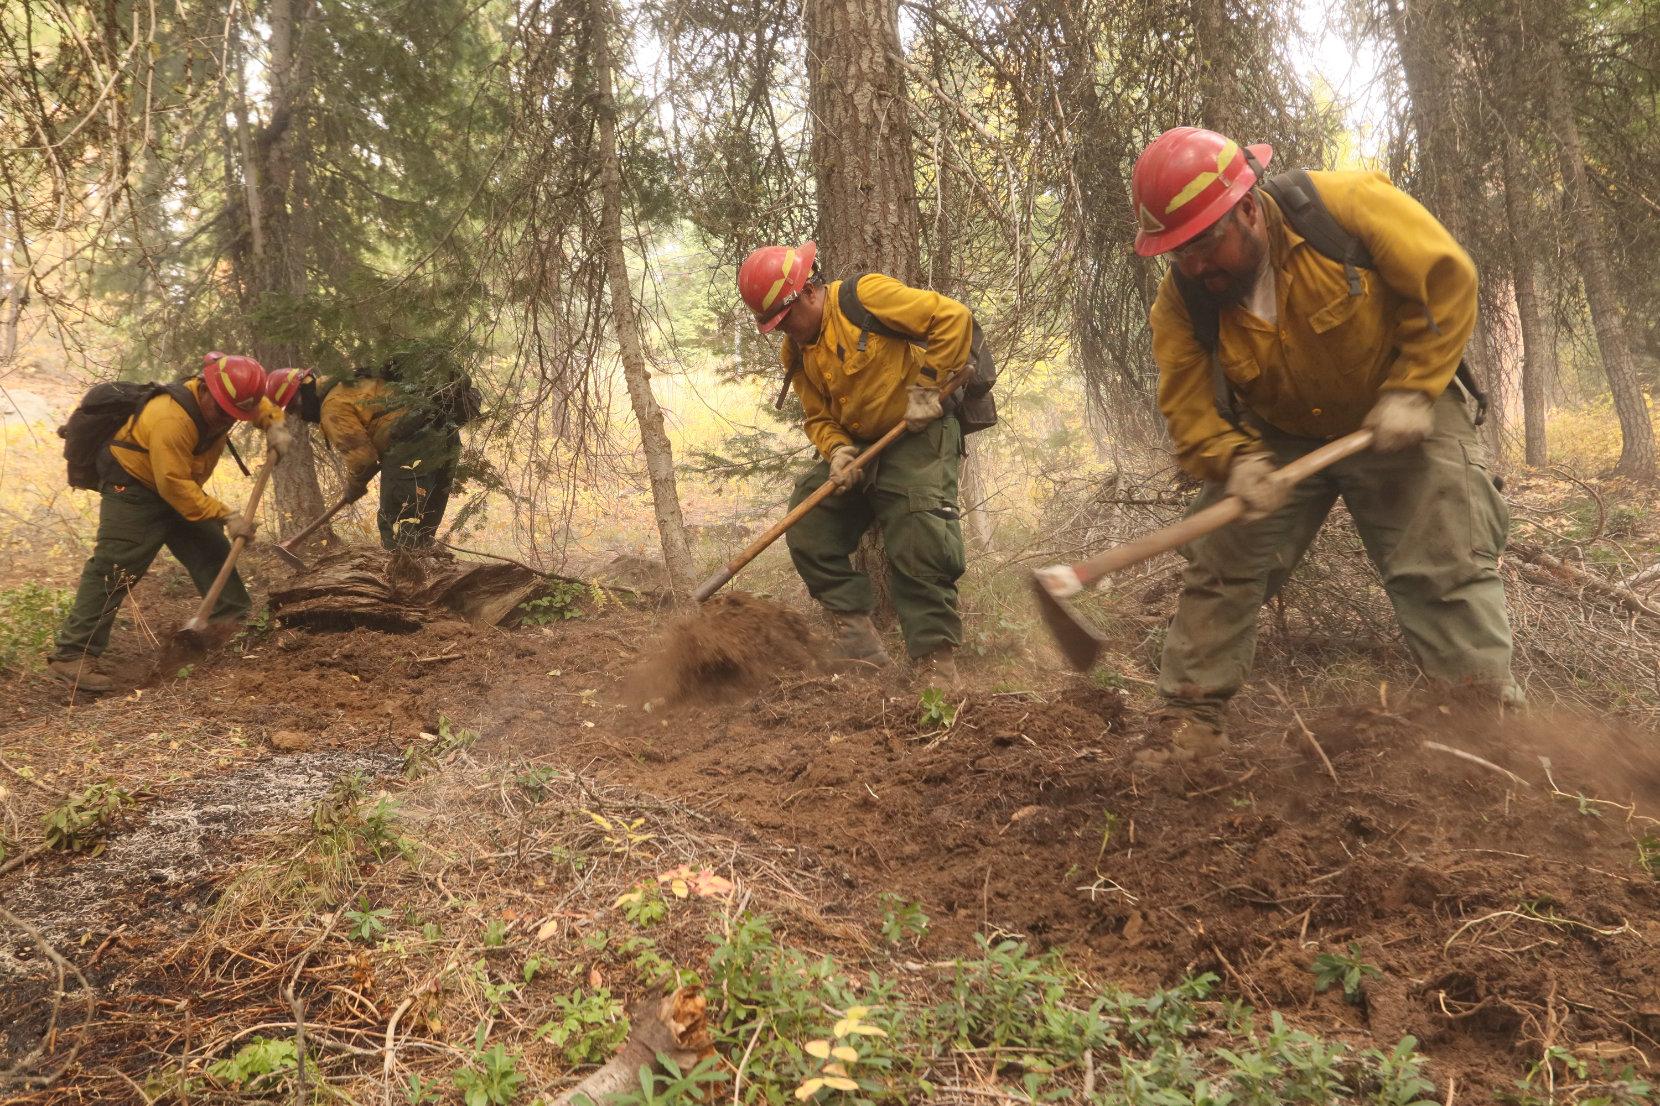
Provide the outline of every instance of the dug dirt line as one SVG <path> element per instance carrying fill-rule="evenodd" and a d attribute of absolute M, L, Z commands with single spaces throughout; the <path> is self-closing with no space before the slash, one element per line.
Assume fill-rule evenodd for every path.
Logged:
<path fill-rule="evenodd" d="M 1144 988 L 1210 970 L 1236 998 L 1295 1014 L 1326 1031 L 1390 1045 L 1409 1032 L 1472 1089 L 1505 1087 L 1551 1042 L 1637 1063 L 1660 1052 L 1660 885 L 1637 865 L 1638 812 L 1551 795 L 1529 744 L 1559 736 L 1552 725 L 1484 722 L 1431 711 L 1416 719 L 1378 710 L 1333 710 L 1297 725 L 1239 736 L 1227 758 L 1200 773 L 1132 767 L 1133 724 L 1117 694 L 1080 682 L 1040 693 L 965 695 L 950 727 L 919 720 L 918 696 L 898 675 L 876 680 L 798 672 L 756 695 L 671 708 L 607 701 L 644 651 L 638 626 L 620 635 L 599 619 L 539 639 L 519 678 L 498 682 L 482 748 L 541 758 L 697 805 L 843 874 L 852 898 L 866 911 L 883 890 L 922 902 L 946 940 L 966 944 L 973 933 L 1013 933 L 1069 949 L 1081 965 Z M 1600 771 L 1612 749 L 1631 747 L 1619 734 L 1584 734 L 1585 757 L 1557 756 L 1555 778 L 1610 785 L 1660 783 L 1656 761 L 1638 749 L 1620 773 Z M 1314 957 L 1350 946 L 1381 972 L 1358 1004 L 1315 990 Z M 1495 758 L 1538 785 L 1522 786 L 1493 768 L 1423 747 L 1426 738 Z"/>

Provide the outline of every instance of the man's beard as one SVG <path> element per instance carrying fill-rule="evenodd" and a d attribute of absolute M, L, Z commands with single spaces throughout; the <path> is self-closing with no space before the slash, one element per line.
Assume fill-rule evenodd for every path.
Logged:
<path fill-rule="evenodd" d="M 1227 277 L 1227 287 L 1221 292 L 1213 291 L 1207 282 L 1200 282 L 1200 288 L 1204 295 L 1219 308 L 1235 307 L 1242 304 L 1256 283 L 1257 275 L 1255 271 L 1243 276 L 1219 271 L 1214 275 Z"/>

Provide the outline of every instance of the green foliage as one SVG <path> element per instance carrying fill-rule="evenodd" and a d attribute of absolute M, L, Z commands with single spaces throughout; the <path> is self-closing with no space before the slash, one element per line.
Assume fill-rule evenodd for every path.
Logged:
<path fill-rule="evenodd" d="M 207 1067 L 208 1075 L 214 1079 L 249 1093 L 266 1093 L 274 1091 L 290 1076 L 298 1072 L 298 1060 L 294 1042 L 290 1039 L 273 1039 L 257 1035 L 229 1059 L 216 1062 Z M 308 1060 L 308 1076 L 315 1072 Z"/>
<path fill-rule="evenodd" d="M 630 922 L 642 927 L 650 927 L 668 915 L 668 904 L 657 882 L 648 882 L 617 898 L 616 904 Z"/>
<path fill-rule="evenodd" d="M 613 1054 L 627 1036 L 629 1025 L 621 1003 L 604 987 L 591 992 L 577 990 L 554 998 L 554 1016 L 539 1027 L 534 1035 L 560 1050 L 566 1063 L 573 1066 L 602 1062 Z"/>
<path fill-rule="evenodd" d="M 939 689 L 930 687 L 921 692 L 919 725 L 946 728 L 951 726 L 955 718 L 956 708 L 949 703 Z"/>
<path fill-rule="evenodd" d="M 1346 953 L 1323 953 L 1317 956 L 1309 969 L 1314 973 L 1317 992 L 1324 992 L 1335 984 L 1340 984 L 1346 1001 L 1358 1005 L 1364 998 L 1364 983 L 1367 978 L 1380 978 L 1382 973 L 1379 968 L 1361 959 L 1361 950 L 1358 943 L 1351 942 Z"/>
<path fill-rule="evenodd" d="M 881 929 L 884 938 L 891 944 L 902 944 L 908 939 L 920 941 L 926 934 L 930 920 L 917 903 L 905 901 L 900 895 L 885 891 L 878 899 L 883 913 Z"/>
<path fill-rule="evenodd" d="M 517 1058 L 498 1044 L 485 1051 L 475 1051 L 469 1066 L 454 1073 L 453 1082 L 462 1095 L 465 1106 L 505 1106 L 514 1101 L 519 1087 L 527 1077 L 517 1072 Z"/>
<path fill-rule="evenodd" d="M 108 783 L 96 783 L 70 798 L 46 816 L 44 830 L 45 839 L 49 848 L 97 855 L 105 847 L 107 834 L 123 810 L 135 803 L 133 796 L 125 790 Z"/>
<path fill-rule="evenodd" d="M 607 1106 L 699 1106 L 712 1100 L 713 1088 L 729 1082 L 729 1076 L 721 1067 L 718 1057 L 707 1057 L 691 1068 L 683 1071 L 677 1063 L 665 1057 L 662 1061 L 663 1072 L 657 1073 L 643 1065 L 639 1072 L 639 1089 L 607 1096 Z"/>
<path fill-rule="evenodd" d="M 367 781 L 357 772 L 340 778 L 314 808 L 311 821 L 314 833 L 326 852 L 349 855 L 364 847 L 379 861 L 397 854 L 411 860 L 416 852 L 416 844 L 399 831 L 402 814 L 400 805 L 383 792 L 371 803 L 366 799 Z"/>
<path fill-rule="evenodd" d="M 507 931 L 507 924 L 505 920 L 498 918 L 493 918 L 487 923 L 482 938 L 485 948 L 501 948 L 505 942 Z"/>
<path fill-rule="evenodd" d="M 514 783 L 519 787 L 535 802 L 541 803 L 548 797 L 548 784 L 554 780 L 568 777 L 567 773 L 550 765 L 536 765 L 514 776 Z"/>
<path fill-rule="evenodd" d="M 350 939 L 369 942 L 374 940 L 387 929 L 386 920 L 393 912 L 388 908 L 370 909 L 367 901 L 360 899 L 357 910 L 347 910 L 343 916 L 350 924 L 347 934 Z"/>
<path fill-rule="evenodd" d="M 589 594 L 586 585 L 573 581 L 553 581 L 543 586 L 542 595 L 519 604 L 520 623 L 529 626 L 544 626 L 554 624 L 560 621 L 578 618 L 582 616 L 581 601 Z"/>
<path fill-rule="evenodd" d="M 1655 880 L 1660 880 L 1660 833 L 1650 831 L 1636 841 L 1638 853 L 1637 862 L 1640 868 Z"/>
<path fill-rule="evenodd" d="M 1107 1034 L 1098 1009 L 1078 1010 L 1066 1005 L 1068 986 L 1056 951 L 1033 956 L 1024 942 L 1009 940 L 994 942 L 977 935 L 980 958 L 956 963 L 948 1003 L 936 1009 L 936 1021 L 957 1045 L 965 1047 L 1054 1049 L 1063 1056 L 1074 1057 L 1104 1040 Z"/>
<path fill-rule="evenodd" d="M 27 582 L 15 587 L 0 589 L 0 671 L 21 672 L 38 666 L 49 641 L 68 613 L 73 600 L 73 591 L 52 588 L 33 582 Z"/>

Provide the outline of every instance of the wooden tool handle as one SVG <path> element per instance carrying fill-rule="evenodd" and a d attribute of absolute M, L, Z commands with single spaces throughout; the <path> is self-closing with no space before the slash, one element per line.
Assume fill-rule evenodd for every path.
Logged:
<path fill-rule="evenodd" d="M 344 495 L 321 515 L 296 534 L 279 544 L 278 548 L 291 552 L 296 547 L 300 545 L 315 532 L 329 521 L 351 501 Z"/>
<path fill-rule="evenodd" d="M 827 480 L 778 522 L 758 537 L 723 567 L 708 578 L 692 593 L 698 603 L 704 602 L 734 577 L 743 568 L 826 498 L 835 492 L 838 487 L 833 480 Z M 850 467 L 855 475 L 907 430 L 902 421 L 875 441 L 855 458 Z M 939 391 L 942 403 L 965 382 L 971 371 L 967 367 L 953 375 Z"/>
<path fill-rule="evenodd" d="M 247 543 L 245 538 L 239 537 L 233 540 L 228 554 L 215 579 L 205 594 L 195 614 L 185 627 L 199 629 L 205 625 L 212 610 L 227 583 L 242 550 Z M 256 477 L 252 491 L 244 509 L 245 518 L 253 519 L 276 461 L 275 454 L 269 452 Z"/>
<path fill-rule="evenodd" d="M 1072 567 L 1082 585 L 1091 586 L 1107 575 L 1176 548 L 1236 521 L 1247 510 L 1244 501 L 1237 496 L 1227 497 L 1170 526 L 1109 549 Z M 1370 448 L 1374 439 L 1373 430 L 1363 429 L 1332 441 L 1279 468 L 1276 476 L 1293 485 L 1346 458 Z"/>

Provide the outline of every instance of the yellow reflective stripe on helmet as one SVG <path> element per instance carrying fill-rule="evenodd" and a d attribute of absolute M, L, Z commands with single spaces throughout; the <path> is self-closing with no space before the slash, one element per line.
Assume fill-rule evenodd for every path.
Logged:
<path fill-rule="evenodd" d="M 235 386 L 224 366 L 224 362 L 222 360 L 219 371 L 222 386 L 233 401 L 239 399 Z"/>
<path fill-rule="evenodd" d="M 795 261 L 797 251 L 793 248 L 788 248 L 786 252 L 781 266 L 782 274 L 778 280 L 774 282 L 762 300 L 762 311 L 770 308 L 788 281 L 790 271 Z"/>
<path fill-rule="evenodd" d="M 1220 150 L 1217 157 L 1217 168 L 1215 172 L 1205 171 L 1198 174 L 1170 201 L 1165 210 L 1165 215 L 1173 212 L 1192 200 L 1206 189 L 1212 182 L 1221 178 L 1240 150 L 1237 143 L 1229 139 Z"/>

